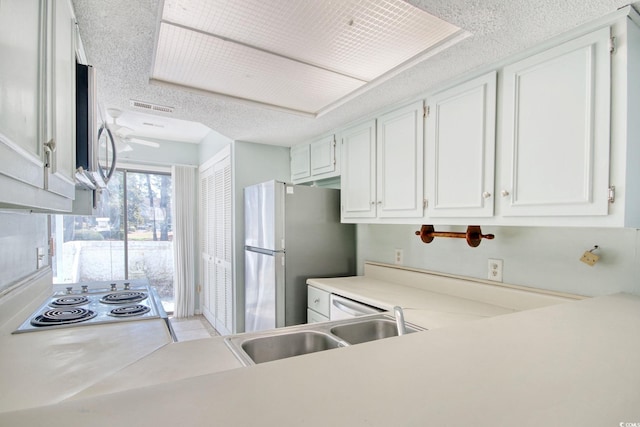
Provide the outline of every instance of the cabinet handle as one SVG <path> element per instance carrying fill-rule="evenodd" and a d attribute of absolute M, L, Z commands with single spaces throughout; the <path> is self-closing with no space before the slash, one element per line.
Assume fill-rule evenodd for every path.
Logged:
<path fill-rule="evenodd" d="M 482 193 L 482 197 L 486 199 L 491 197 L 491 193 L 486 191 Z"/>
<path fill-rule="evenodd" d="M 57 149 L 55 139 L 52 138 L 52 139 L 47 142 L 42 145 L 44 145 L 45 153 L 45 165 L 44 163 L 45 168 L 49 168 L 51 167 L 52 157 L 52 153 Z"/>
<path fill-rule="evenodd" d="M 502 196 L 505 197 L 509 196 L 510 195 L 509 191 L 505 190 L 502 190 L 501 193 Z"/>
<path fill-rule="evenodd" d="M 55 140 L 56 139 L 52 139 L 45 143 L 44 144 L 45 149 L 51 152 L 55 152 L 57 147 Z"/>
<path fill-rule="evenodd" d="M 377 204 L 381 205 L 382 203 L 382 201 L 378 201 Z"/>
<path fill-rule="evenodd" d="M 371 205 L 375 205 L 375 201 L 371 201 Z"/>
<path fill-rule="evenodd" d="M 319 300 L 321 299 L 317 298 L 315 300 L 314 298 L 314 303 L 317 304 L 321 301 Z"/>

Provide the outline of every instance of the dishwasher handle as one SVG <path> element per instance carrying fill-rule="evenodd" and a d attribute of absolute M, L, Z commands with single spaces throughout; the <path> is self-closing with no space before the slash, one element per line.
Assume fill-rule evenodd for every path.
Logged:
<path fill-rule="evenodd" d="M 338 309 L 350 315 L 355 317 L 369 314 L 373 314 L 381 312 L 382 310 L 363 304 L 357 303 L 350 300 L 338 297 L 334 297 L 332 300 L 332 304 Z"/>

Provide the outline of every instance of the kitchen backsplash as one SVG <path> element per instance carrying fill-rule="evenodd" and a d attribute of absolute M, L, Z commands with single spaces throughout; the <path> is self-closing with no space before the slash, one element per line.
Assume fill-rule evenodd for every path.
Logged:
<path fill-rule="evenodd" d="M 38 255 L 37 248 L 41 248 L 44 252 L 43 263 L 48 265 L 48 250 L 47 246 L 48 226 L 47 215 L 16 212 L 0 211 L 0 291 L 17 280 L 22 278 L 37 270 Z"/>
<path fill-rule="evenodd" d="M 483 240 L 478 248 L 470 248 L 463 239 L 438 238 L 426 245 L 413 233 L 420 229 L 419 225 L 372 225 L 358 225 L 358 274 L 362 274 L 363 261 L 367 260 L 394 264 L 395 249 L 403 249 L 403 265 L 411 267 L 484 279 L 488 276 L 488 258 L 503 259 L 503 282 L 518 285 L 591 296 L 603 295 L 618 292 L 640 293 L 640 231 L 632 229 L 560 228 L 538 227 L 482 227 L 483 233 L 495 233 L 495 240 Z M 595 253 L 601 257 L 592 268 L 579 260 L 585 251 L 592 249 L 596 244 L 600 247 Z M 439 231 L 464 231 L 467 227 L 435 227 Z"/>

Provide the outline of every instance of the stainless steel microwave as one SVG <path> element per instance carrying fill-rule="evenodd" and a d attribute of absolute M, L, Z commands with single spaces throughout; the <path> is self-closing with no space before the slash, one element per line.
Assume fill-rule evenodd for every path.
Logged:
<path fill-rule="evenodd" d="M 93 66 L 76 63 L 76 188 L 84 190 L 93 190 L 105 188 L 115 169 L 116 159 L 115 141 L 111 132 L 99 118 L 96 91 L 96 73 Z"/>

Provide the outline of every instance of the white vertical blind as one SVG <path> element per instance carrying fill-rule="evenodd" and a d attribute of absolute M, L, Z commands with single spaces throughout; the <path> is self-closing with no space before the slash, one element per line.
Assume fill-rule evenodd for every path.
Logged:
<path fill-rule="evenodd" d="M 197 211 L 196 196 L 196 172 L 194 168 L 186 166 L 172 166 L 173 191 L 172 198 L 174 205 L 173 225 L 174 235 L 174 267 L 175 317 L 187 317 L 195 314 L 195 260 L 196 252 L 194 246 L 196 239 Z"/>

